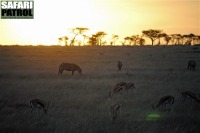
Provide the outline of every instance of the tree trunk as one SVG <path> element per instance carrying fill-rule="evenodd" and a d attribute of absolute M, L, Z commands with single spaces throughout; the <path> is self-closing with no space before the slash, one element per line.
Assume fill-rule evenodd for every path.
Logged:
<path fill-rule="evenodd" d="M 76 34 L 72 40 L 70 44 L 71 47 L 72 45 L 73 43 L 74 45 L 74 41 L 76 37 L 78 34 Z"/>
<path fill-rule="evenodd" d="M 155 40 L 151 39 L 152 43 L 152 47 L 154 45 L 154 41 Z"/>

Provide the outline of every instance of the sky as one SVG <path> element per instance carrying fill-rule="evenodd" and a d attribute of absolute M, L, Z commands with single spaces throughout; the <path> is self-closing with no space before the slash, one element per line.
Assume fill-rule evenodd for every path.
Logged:
<path fill-rule="evenodd" d="M 45 45 L 58 44 L 58 38 L 62 36 L 70 36 L 70 28 L 81 27 L 86 27 L 90 29 L 86 34 L 90 35 L 95 33 L 99 31 L 103 31 L 107 33 L 107 37 L 108 39 L 114 34 L 118 35 L 122 39 L 127 36 L 137 35 L 141 35 L 143 30 L 154 29 L 162 29 L 165 33 L 170 34 L 180 33 L 181 34 L 188 34 L 193 33 L 200 36 L 200 0 L 58 0 L 54 1 L 46 0 L 34 0 L 34 19 L 0 19 L 0 44 L 3 45 L 22 44 L 23 45 L 36 45 L 41 44 Z"/>

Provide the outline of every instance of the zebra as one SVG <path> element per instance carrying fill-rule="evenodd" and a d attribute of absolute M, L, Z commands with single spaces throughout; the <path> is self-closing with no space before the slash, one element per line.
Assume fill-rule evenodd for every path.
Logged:
<path fill-rule="evenodd" d="M 115 120 L 120 113 L 121 111 L 121 104 L 117 103 L 111 105 L 109 110 L 112 123 L 114 123 Z"/>
<path fill-rule="evenodd" d="M 194 72 L 196 65 L 196 61 L 192 60 L 189 60 L 188 63 L 188 68 L 187 66 L 188 70 L 193 70 Z"/>
<path fill-rule="evenodd" d="M 72 71 L 72 75 L 74 75 L 74 71 L 78 71 L 81 76 L 82 74 L 82 70 L 78 65 L 69 63 L 61 63 L 59 67 L 58 75 L 61 75 L 61 77 L 64 70 L 68 71 Z"/>
<path fill-rule="evenodd" d="M 200 99 L 197 98 L 197 97 L 193 92 L 189 91 L 185 91 L 181 93 L 181 95 L 184 103 L 186 99 L 189 99 L 194 100 L 199 103 L 200 103 Z"/>
<path fill-rule="evenodd" d="M 174 104 L 174 97 L 170 95 L 166 95 L 168 96 L 161 97 L 157 105 L 154 107 L 153 103 L 152 106 L 152 108 L 155 109 L 160 107 L 161 105 L 163 109 L 163 106 L 166 111 L 166 104 L 172 104 L 170 105 Z"/>
<path fill-rule="evenodd" d="M 121 61 L 118 61 L 117 63 L 118 71 L 121 71 L 123 65 Z"/>
<path fill-rule="evenodd" d="M 39 99 L 32 99 L 34 100 L 30 100 L 30 107 L 32 108 L 31 112 L 37 108 L 39 111 L 39 109 L 43 109 L 43 110 L 46 115 L 48 110 L 49 104 L 48 102 L 48 104 L 45 102 Z"/>

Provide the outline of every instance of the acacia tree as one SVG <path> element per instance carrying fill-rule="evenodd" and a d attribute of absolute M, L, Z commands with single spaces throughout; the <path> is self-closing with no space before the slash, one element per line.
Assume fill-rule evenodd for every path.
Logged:
<path fill-rule="evenodd" d="M 58 40 L 59 45 L 61 45 L 62 39 L 62 37 L 59 37 Z"/>
<path fill-rule="evenodd" d="M 85 35 L 83 35 L 83 44 L 85 44 L 85 40 L 91 38 L 89 36 Z"/>
<path fill-rule="evenodd" d="M 131 41 L 132 41 L 135 46 L 137 43 L 141 38 L 139 38 L 139 35 L 132 35 L 131 37 Z M 140 44 L 140 43 L 139 42 L 139 44 Z"/>
<path fill-rule="evenodd" d="M 82 34 L 90 29 L 83 27 L 75 27 L 77 28 L 72 28 L 71 31 L 74 35 L 74 36 L 71 41 L 70 46 L 74 45 L 74 42 L 76 38 L 78 35 L 82 35 L 84 38 L 84 34 Z"/>
<path fill-rule="evenodd" d="M 194 43 L 195 34 L 191 33 L 187 35 L 186 35 L 188 39 L 186 43 L 184 44 L 192 45 L 190 44 Z"/>
<path fill-rule="evenodd" d="M 166 40 L 166 45 L 168 45 L 172 37 L 166 34 L 164 37 L 165 42 Z"/>
<path fill-rule="evenodd" d="M 65 37 L 64 35 L 63 40 L 65 44 L 65 46 L 68 46 L 68 43 L 67 42 L 69 38 L 66 36 Z"/>
<path fill-rule="evenodd" d="M 63 43 L 64 41 L 65 46 L 69 45 L 68 44 L 67 42 L 69 38 L 66 36 L 65 36 L 58 38 L 59 44 L 60 46 L 62 41 Z"/>
<path fill-rule="evenodd" d="M 102 44 L 102 38 L 106 37 L 104 36 L 108 34 L 104 33 L 106 32 L 100 31 L 95 34 L 95 35 L 97 39 L 97 44 L 101 46 Z"/>
<path fill-rule="evenodd" d="M 89 45 L 94 46 L 98 45 L 98 42 L 97 35 L 96 34 L 92 35 L 90 38 L 89 36 L 89 42 L 88 40 Z"/>
<path fill-rule="evenodd" d="M 152 44 L 152 47 L 154 45 L 154 41 L 158 38 L 158 36 L 161 32 L 161 30 L 156 30 L 150 29 L 148 30 L 144 30 L 142 31 L 143 35 L 147 37 L 151 40 Z"/>
<path fill-rule="evenodd" d="M 200 44 L 200 35 L 195 35 L 195 37 L 193 37 L 193 44 Z"/>
<path fill-rule="evenodd" d="M 180 34 L 171 34 L 172 39 L 172 43 L 174 43 L 174 45 L 181 44 L 182 44 L 181 41 L 183 42 L 183 36 Z"/>
<path fill-rule="evenodd" d="M 127 44 L 131 45 L 132 39 L 132 38 L 128 36 L 124 38 L 124 44 L 125 46 L 128 40 L 129 43 Z"/>
<path fill-rule="evenodd" d="M 138 41 L 139 45 L 142 46 L 145 44 L 145 38 L 144 40 L 141 36 L 141 39 L 139 36 Z"/>
<path fill-rule="evenodd" d="M 161 43 L 160 40 L 161 38 L 166 36 L 168 34 L 164 33 L 159 33 L 158 36 L 158 45 L 162 44 Z"/>
<path fill-rule="evenodd" d="M 111 47 L 113 44 L 114 46 L 117 40 L 118 38 L 119 40 L 119 36 L 117 35 L 112 35 L 112 40 L 110 44 L 111 44 Z"/>

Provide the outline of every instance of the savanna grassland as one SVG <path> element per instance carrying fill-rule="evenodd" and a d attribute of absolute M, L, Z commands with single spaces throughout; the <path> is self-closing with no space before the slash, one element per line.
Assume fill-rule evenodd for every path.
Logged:
<path fill-rule="evenodd" d="M 180 92 L 188 90 L 194 92 L 197 96 L 200 91 L 200 46 L 170 46 L 116 47 L 58 47 L 54 46 L 50 47 L 16 46 L 0 46 L 0 133 L 84 133 L 178 133 L 196 133 L 200 132 L 199 126 L 200 124 L 200 104 L 194 101 L 190 100 L 182 102 Z M 121 94 L 117 94 L 110 98 L 109 95 L 110 88 L 120 81 L 131 82 L 135 84 L 136 89 Z M 25 104 L 29 105 L 29 101 L 36 98 L 41 99 L 49 103 L 48 113 L 46 114 L 41 110 L 35 110 L 31 112 L 31 107 L 16 108 L 18 104 Z M 169 106 L 167 111 L 153 110 L 151 104 L 156 104 L 160 98 L 166 95 L 171 95 L 175 97 L 175 101 L 173 105 Z M 71 72 L 64 71 L 63 76 L 58 76 L 58 68 L 61 62 L 75 63 L 82 68 L 82 76 L 77 72 L 72 76 Z M 121 103 L 121 112 L 114 123 L 110 121 L 109 108 L 112 103 Z M 195 71 L 191 71 L 187 70 L 187 62 L 191 60 L 196 60 L 197 66 Z M 117 71 L 117 61 L 123 61 L 122 71 Z M 149 117 L 154 113 L 158 117 Z"/>

